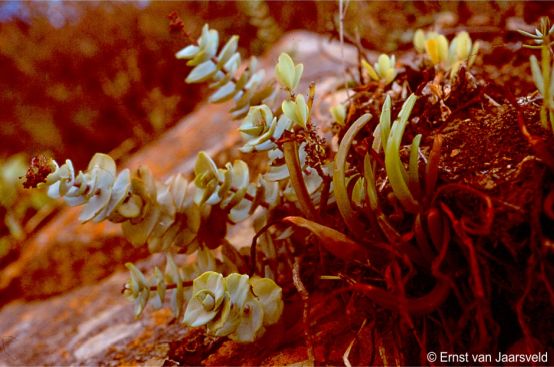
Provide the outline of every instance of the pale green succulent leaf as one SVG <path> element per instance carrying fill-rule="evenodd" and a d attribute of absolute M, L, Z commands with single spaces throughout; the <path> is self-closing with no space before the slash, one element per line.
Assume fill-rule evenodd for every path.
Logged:
<path fill-rule="evenodd" d="M 221 87 L 209 97 L 209 102 L 212 103 L 218 103 L 223 102 L 233 97 L 234 93 L 236 93 L 235 83 L 231 81 L 229 81 L 229 82 Z"/>
<path fill-rule="evenodd" d="M 190 84 L 195 83 L 199 83 L 207 80 L 215 74 L 217 70 L 216 64 L 212 60 L 207 60 L 200 64 L 195 67 L 186 78 L 185 82 Z"/>
<path fill-rule="evenodd" d="M 414 34 L 413 42 L 415 47 L 418 52 L 424 52 L 425 50 L 425 39 L 426 39 L 424 31 L 420 29 L 418 29 Z"/>
<path fill-rule="evenodd" d="M 232 223 L 238 223 L 246 219 L 250 214 L 252 210 L 253 205 L 252 201 L 247 199 L 243 199 L 236 205 L 231 208 L 228 215 L 229 219 Z"/>
<path fill-rule="evenodd" d="M 282 109 L 285 116 L 296 124 L 303 128 L 306 128 L 309 112 L 305 99 L 303 95 L 300 94 L 296 96 L 295 101 L 283 101 L 282 105 Z"/>
<path fill-rule="evenodd" d="M 225 287 L 222 275 L 216 272 L 211 271 L 207 271 L 198 277 L 193 281 L 193 293 L 205 290 L 209 290 L 214 293 L 215 299 L 215 305 L 218 306 L 223 300 L 224 291 Z"/>
<path fill-rule="evenodd" d="M 226 75 L 234 75 L 238 69 L 241 63 L 241 57 L 239 53 L 235 53 L 234 55 L 230 57 L 228 61 L 224 64 L 223 68 L 228 74 Z"/>
<path fill-rule="evenodd" d="M 145 244 L 150 234 L 157 222 L 160 214 L 160 209 L 156 206 L 152 206 L 145 217 L 140 223 L 134 224 L 129 221 L 124 222 L 122 225 L 123 232 L 126 238 L 135 246 L 139 246 Z"/>
<path fill-rule="evenodd" d="M 178 59 L 188 59 L 192 58 L 198 53 L 200 49 L 198 46 L 194 45 L 190 45 L 186 47 L 177 52 L 175 56 Z"/>
<path fill-rule="evenodd" d="M 292 120 L 291 120 L 283 114 L 284 115 L 281 115 L 277 121 L 274 117 L 274 121 L 275 127 L 273 134 L 272 135 L 273 139 L 279 139 L 285 131 L 289 131 L 291 128 L 293 124 Z"/>
<path fill-rule="evenodd" d="M 148 282 L 146 278 L 142 272 L 133 264 L 128 262 L 125 265 L 130 272 L 131 278 L 131 280 L 136 282 L 137 286 L 141 288 L 148 287 Z"/>
<path fill-rule="evenodd" d="M 106 172 L 114 179 L 116 175 L 116 166 L 115 162 L 109 155 L 101 153 L 96 153 L 92 158 L 89 163 L 88 167 L 88 171 L 93 171 L 96 167 Z"/>
<path fill-rule="evenodd" d="M 106 216 L 114 212 L 118 206 L 122 204 L 129 192 L 131 186 L 130 171 L 129 169 L 125 169 L 120 172 L 115 181 L 113 185 L 109 202 L 106 208 Z"/>
<path fill-rule="evenodd" d="M 430 33 L 427 37 L 425 44 L 425 50 L 431 61 L 434 65 L 438 65 L 443 62 L 447 61 L 448 57 L 448 41 L 444 35 L 434 33 Z"/>
<path fill-rule="evenodd" d="M 253 277 L 249 279 L 252 290 L 262 307 L 264 316 L 263 321 L 263 325 L 271 325 L 276 323 L 279 319 L 283 311 L 284 305 L 282 298 L 282 289 L 272 280 L 268 278 Z"/>
<path fill-rule="evenodd" d="M 382 77 L 386 70 L 390 69 L 391 67 L 391 61 L 389 57 L 385 54 L 380 54 L 377 61 L 376 70 L 381 76 Z"/>
<path fill-rule="evenodd" d="M 248 166 L 245 161 L 239 160 L 235 160 L 232 166 L 231 170 L 232 176 L 232 180 L 231 185 L 235 188 L 241 188 L 247 186 L 249 182 L 249 170 Z"/>
<path fill-rule="evenodd" d="M 130 219 L 138 217 L 141 213 L 143 205 L 144 204 L 140 196 L 132 194 L 125 198 L 123 203 L 116 207 L 117 213 L 125 218 Z"/>
<path fill-rule="evenodd" d="M 255 93 L 255 89 L 263 80 L 265 76 L 265 70 L 262 69 L 253 74 L 252 75 L 249 79 L 247 83 L 245 84 L 244 88 L 247 89 L 251 96 Z"/>
<path fill-rule="evenodd" d="M 417 99 L 417 97 L 412 93 L 406 100 L 402 106 L 400 111 L 398 115 L 399 122 L 399 126 L 401 126 L 402 131 L 402 135 L 406 124 L 413 108 Z"/>
<path fill-rule="evenodd" d="M 308 120 L 309 110 L 304 97 L 302 94 L 298 94 L 295 99 L 296 109 L 296 114 L 298 119 L 298 123 L 301 127 L 306 128 L 306 125 Z"/>
<path fill-rule="evenodd" d="M 274 119 L 273 114 L 270 108 L 266 105 L 250 107 L 247 115 L 241 125 L 239 130 L 244 134 L 249 135 L 253 137 L 257 137 L 268 131 Z"/>
<path fill-rule="evenodd" d="M 533 55 L 530 58 L 530 63 L 531 67 L 532 75 L 535 85 L 541 94 L 542 95 L 544 95 L 544 82 L 542 74 L 537 58 Z"/>
<path fill-rule="evenodd" d="M 204 325 L 216 317 L 224 300 L 225 291 L 225 287 L 222 275 L 212 271 L 208 271 L 196 278 L 193 282 L 192 297 L 187 305 L 183 319 L 184 323 L 192 327 Z"/>
<path fill-rule="evenodd" d="M 243 311 L 241 315 L 240 322 L 234 332 L 229 335 L 229 339 L 243 343 L 252 342 L 264 332 L 263 324 L 264 316 L 263 308 L 259 302 L 252 296 L 246 301 Z"/>
<path fill-rule="evenodd" d="M 223 170 L 223 175 L 224 179 L 219 188 L 218 195 L 222 197 L 224 197 L 226 194 L 230 189 L 232 185 L 233 178 L 233 174 L 232 170 L 228 168 L 230 166 L 232 169 L 232 165 L 228 162 L 226 166 L 228 169 Z"/>
<path fill-rule="evenodd" d="M 270 166 L 268 171 L 264 176 L 265 179 L 269 181 L 273 181 L 274 182 L 283 180 L 289 177 L 290 173 L 286 164 L 275 166 Z"/>
<path fill-rule="evenodd" d="M 385 168 L 392 188 L 395 195 L 406 209 L 411 212 L 417 211 L 418 205 L 408 187 L 406 180 L 406 176 L 405 169 L 401 161 L 399 151 L 401 142 L 408 119 L 416 100 L 415 94 L 412 94 L 404 103 L 399 114 L 398 119 L 392 126 L 385 152 Z"/>
<path fill-rule="evenodd" d="M 475 41 L 473 44 L 468 62 L 468 67 L 471 67 L 474 63 L 476 59 L 478 52 L 480 48 L 480 43 L 479 41 Z"/>
<path fill-rule="evenodd" d="M 517 32 L 525 36 L 536 39 L 538 38 L 542 38 L 542 35 L 533 34 L 522 30 L 519 30 L 518 28 Z"/>
<path fill-rule="evenodd" d="M 303 73 L 304 68 L 303 64 L 297 64 L 295 67 L 295 74 L 293 84 L 293 88 L 292 86 L 291 90 L 295 90 L 298 86 Z"/>
<path fill-rule="evenodd" d="M 440 57 L 440 62 L 444 62 L 448 60 L 448 41 L 445 36 L 441 34 L 442 35 L 439 35 L 437 39 L 438 41 L 438 46 Z"/>
<path fill-rule="evenodd" d="M 53 199 L 57 199 L 61 197 L 60 190 L 60 181 L 56 181 L 48 187 L 47 193 L 49 197 Z M 81 204 L 83 202 L 79 202 L 74 205 L 68 204 L 71 206 L 76 206 Z"/>
<path fill-rule="evenodd" d="M 341 142 L 334 162 L 333 179 L 334 191 L 339 211 L 345 223 L 352 232 L 357 235 L 362 235 L 364 226 L 358 218 L 351 205 L 346 184 L 346 180 L 347 158 L 350 148 L 355 137 L 367 123 L 371 118 L 371 114 L 364 114 L 353 123 L 345 134 Z"/>
<path fill-rule="evenodd" d="M 212 320 L 216 317 L 218 313 L 218 309 L 213 307 L 209 310 L 206 310 L 203 301 L 202 294 L 194 294 L 188 303 L 186 308 L 182 322 L 191 327 L 198 327 L 206 324 Z"/>
<path fill-rule="evenodd" d="M 81 212 L 79 216 L 79 220 L 84 223 L 92 219 L 105 208 L 108 204 L 110 199 L 111 193 L 111 185 L 107 185 L 103 188 L 99 188 L 97 193 L 90 198 L 85 206 Z"/>
<path fill-rule="evenodd" d="M 147 304 L 149 299 L 150 293 L 148 289 L 143 289 L 145 290 L 141 291 L 135 301 L 135 305 L 134 314 L 135 318 L 139 318 Z"/>
<path fill-rule="evenodd" d="M 367 72 L 371 79 L 377 81 L 380 79 L 379 76 L 375 70 L 366 60 L 362 60 L 362 65 Z"/>
<path fill-rule="evenodd" d="M 232 56 L 232 55 L 236 53 L 238 44 L 239 37 L 237 35 L 233 35 L 227 42 L 223 48 L 221 50 L 217 58 L 218 60 L 218 67 L 221 68 Z"/>
<path fill-rule="evenodd" d="M 285 100 L 284 102 L 283 100 L 281 107 L 284 114 L 287 118 L 296 123 L 297 123 L 296 109 L 296 105 L 294 101 Z"/>
<path fill-rule="evenodd" d="M 194 169 L 194 173 L 197 178 L 201 177 L 209 179 L 214 178 L 223 180 L 217 166 L 213 160 L 203 151 L 198 153 Z"/>
<path fill-rule="evenodd" d="M 242 310 L 244 308 L 248 295 L 250 291 L 249 276 L 244 274 L 233 273 L 228 275 L 225 279 L 225 286 L 230 295 L 230 299 L 232 304 Z"/>
<path fill-rule="evenodd" d="M 366 193 L 368 197 L 369 201 L 370 208 L 374 211 L 378 211 L 378 196 L 376 188 L 375 179 L 369 154 L 366 153 L 364 160 L 364 176 L 366 187 Z"/>
<path fill-rule="evenodd" d="M 207 324 L 207 328 L 210 335 L 221 337 L 226 336 L 233 332 L 239 324 L 240 320 L 240 316 L 230 299 L 230 295 L 229 292 L 225 292 L 224 300 L 220 309 L 217 315 Z"/>
<path fill-rule="evenodd" d="M 182 280 L 181 273 L 179 269 L 173 259 L 172 255 L 170 253 L 166 253 L 166 258 L 165 277 L 170 280 L 172 284 L 176 285 L 176 289 L 171 293 L 170 302 L 170 306 L 173 313 L 178 318 L 180 314 L 183 307 L 184 294 L 184 290 L 182 284 Z"/>
<path fill-rule="evenodd" d="M 205 48 L 200 48 L 200 50 L 185 64 L 188 66 L 196 66 L 210 59 L 210 58 Z"/>
<path fill-rule="evenodd" d="M 206 49 L 208 54 L 210 58 L 214 57 L 216 55 L 219 44 L 219 34 L 215 29 L 214 31 L 213 29 L 209 31 L 208 40 L 206 45 Z"/>
<path fill-rule="evenodd" d="M 346 107 L 342 104 L 338 104 L 336 105 L 335 105 L 330 108 L 330 112 L 335 122 L 342 126 L 346 125 L 345 124 L 346 114 Z"/>
<path fill-rule="evenodd" d="M 381 111 L 379 127 L 380 135 L 381 140 L 380 140 L 384 150 L 386 150 L 387 143 L 389 138 L 391 122 L 391 99 L 389 95 L 387 95 Z M 379 151 L 378 146 L 376 151 Z"/>
<path fill-rule="evenodd" d="M 453 64 L 456 62 L 468 60 L 472 49 L 472 43 L 471 39 L 469 35 L 466 31 L 462 31 L 457 34 L 454 38 L 450 44 L 449 51 L 449 55 L 450 63 Z"/>
<path fill-rule="evenodd" d="M 297 87 L 301 78 L 303 71 L 303 65 L 301 64 L 295 65 L 291 57 L 286 53 L 281 53 L 278 60 L 275 70 L 276 77 L 280 84 L 290 91 L 294 91 Z"/>
<path fill-rule="evenodd" d="M 408 180 L 409 188 L 416 196 L 419 195 L 420 190 L 419 173 L 419 147 L 422 136 L 423 135 L 419 134 L 414 137 L 410 149 L 409 161 Z"/>

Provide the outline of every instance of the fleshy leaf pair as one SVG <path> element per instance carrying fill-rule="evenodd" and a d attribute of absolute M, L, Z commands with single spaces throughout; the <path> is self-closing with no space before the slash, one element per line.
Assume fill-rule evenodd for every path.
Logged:
<path fill-rule="evenodd" d="M 246 275 L 234 273 L 224 278 L 221 274 L 214 272 L 206 272 L 194 280 L 193 284 L 192 297 L 188 304 L 184 315 L 183 322 L 192 327 L 207 325 L 208 331 L 211 335 L 220 336 L 226 336 L 233 340 L 241 342 L 251 342 L 264 333 L 265 327 L 277 322 L 283 310 L 282 291 L 271 279 L 255 277 L 251 278 Z"/>
<path fill-rule="evenodd" d="M 479 42 L 473 43 L 469 35 L 466 31 L 459 32 L 449 44 L 445 36 L 436 32 L 428 32 L 418 29 L 414 35 L 414 45 L 417 51 L 425 54 L 433 65 L 440 65 L 447 71 L 449 71 L 451 76 L 455 76 L 463 63 L 466 63 L 469 68 L 474 63 L 479 47 Z"/>
<path fill-rule="evenodd" d="M 382 81 L 386 85 L 392 82 L 396 78 L 397 72 L 395 64 L 396 64 L 396 60 L 394 55 L 389 57 L 389 56 L 385 54 L 381 54 L 378 58 L 377 62 L 372 66 L 366 61 L 362 59 L 362 65 L 372 79 L 376 81 Z"/>

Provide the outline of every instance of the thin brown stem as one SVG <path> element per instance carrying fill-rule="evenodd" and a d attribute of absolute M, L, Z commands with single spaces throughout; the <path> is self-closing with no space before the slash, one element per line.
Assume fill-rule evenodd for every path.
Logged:
<path fill-rule="evenodd" d="M 292 274 L 293 282 L 302 299 L 303 303 L 303 321 L 305 333 L 307 348 L 308 360 L 311 362 L 315 361 L 313 341 L 312 332 L 311 334 L 310 327 L 309 316 L 310 312 L 309 305 L 309 294 L 301 279 L 300 270 L 300 261 L 299 257 L 295 257 L 293 267 Z"/>
<path fill-rule="evenodd" d="M 193 285 L 193 281 L 183 281 L 182 284 L 183 287 L 190 287 Z M 166 290 L 176 289 L 178 285 L 176 284 L 168 284 L 170 285 L 166 285 Z M 150 286 L 149 289 L 151 291 L 157 291 L 158 287 L 156 286 Z"/>

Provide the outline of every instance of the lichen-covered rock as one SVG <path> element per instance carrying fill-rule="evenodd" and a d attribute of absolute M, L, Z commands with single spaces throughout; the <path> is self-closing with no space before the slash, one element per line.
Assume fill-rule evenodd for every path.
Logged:
<path fill-rule="evenodd" d="M 282 353 L 268 355 L 266 349 L 261 358 L 247 359 L 239 356 L 247 346 L 223 339 L 210 338 L 195 330 L 188 330 L 165 309 L 154 311 L 149 307 L 140 320 L 134 320 L 132 306 L 121 294 L 121 288 L 129 276 L 123 265 L 126 261 L 145 259 L 143 263 L 153 265 L 161 260 L 156 256 L 149 256 L 145 248 L 134 249 L 122 236 L 120 226 L 108 222 L 80 224 L 78 220 L 80 208 L 64 208 L 34 236 L 23 244 L 20 258 L 0 272 L 0 306 L 0 365 L 133 365 L 171 365 L 178 358 L 180 363 L 192 364 L 240 361 L 251 364 L 282 364 L 303 362 L 306 358 L 305 348 L 289 348 Z M 143 164 L 148 165 L 158 179 L 177 172 L 191 173 L 197 152 L 203 150 L 213 155 L 237 144 L 240 139 L 237 121 L 232 121 L 228 114 L 229 104 L 202 106 L 158 139 L 143 148 L 126 161 L 120 163 L 120 167 L 135 168 Z M 303 80 L 317 83 L 317 96 L 326 96 L 344 82 L 342 73 L 338 71 L 337 62 L 341 57 L 340 44 L 329 43 L 319 36 L 306 32 L 295 32 L 289 34 L 260 61 L 270 75 L 281 51 L 294 52 L 295 61 L 310 66 L 305 68 Z M 324 100 L 318 100 L 315 106 L 316 112 L 326 113 L 330 105 Z M 356 59 L 355 50 L 344 47 L 345 61 Z M 225 349 L 215 353 L 225 341 Z M 242 232 L 239 227 L 234 233 L 239 236 Z M 299 89 L 305 90 L 308 85 L 300 85 Z"/>
<path fill-rule="evenodd" d="M 149 312 L 139 320 L 134 319 L 132 307 L 120 294 L 122 284 L 127 280 L 127 274 L 120 271 L 97 284 L 82 287 L 71 292 L 42 301 L 34 301 L 27 303 L 17 301 L 3 308 L 0 312 L 0 326 L 2 342 L 0 353 L 0 365 L 98 365 L 143 364 L 148 360 L 155 358 L 164 359 L 169 351 L 169 342 L 182 338 L 189 331 L 174 320 L 169 309 Z"/>

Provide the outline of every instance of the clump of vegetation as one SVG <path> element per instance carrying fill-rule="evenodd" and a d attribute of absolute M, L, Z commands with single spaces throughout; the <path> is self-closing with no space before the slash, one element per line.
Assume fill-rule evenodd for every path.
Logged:
<path fill-rule="evenodd" d="M 185 81 L 189 83 L 208 82 L 213 91 L 210 102 L 232 101 L 231 117 L 242 120 L 239 129 L 244 141 L 240 151 L 246 154 L 258 152 L 267 163 L 263 172 L 252 178 L 248 162 L 239 159 L 219 167 L 205 151 L 198 154 L 192 181 L 179 173 L 162 182 L 155 180 L 148 167 L 118 172 L 112 157 L 97 153 L 84 171 L 76 172 L 70 159 L 61 165 L 52 160 L 34 168 L 28 176 L 33 185 L 43 180 L 51 197 L 62 197 L 71 206 L 84 205 L 79 220 L 120 222 L 125 236 L 135 246 L 147 245 L 150 252 L 166 254 L 165 269 L 154 268 L 147 276 L 132 264 L 127 264 L 132 276 L 122 292 L 135 303 L 138 317 L 149 303 L 160 308 L 168 299 L 174 314 L 190 327 L 206 326 L 207 334 L 243 342 L 258 341 L 266 329 L 278 327 L 280 319 L 294 320 L 301 327 L 310 362 L 338 362 L 317 347 L 340 333 L 352 336 L 349 346 L 343 349 L 343 362 L 350 365 L 349 352 L 356 341 L 373 350 L 373 359 L 356 362 L 374 364 L 377 350 L 382 361 L 395 354 L 398 363 L 425 364 L 427 351 L 468 350 L 487 354 L 505 347 L 498 344 L 499 317 L 494 302 L 508 298 L 518 315 L 509 319 L 517 323 L 527 350 L 535 348 L 535 337 L 526 322 L 524 305 L 534 279 L 545 287 L 551 307 L 554 302 L 547 261 L 539 257 L 546 251 L 535 247 L 526 258 L 530 265 L 519 272 L 529 281 L 513 293 L 495 288 L 503 281 L 493 272 L 497 267 L 488 251 L 498 239 L 493 236 L 497 204 L 489 193 L 464 183 L 447 181 L 440 176 L 445 138 L 437 127 L 453 114 L 449 104 L 455 97 L 459 107 L 479 93 L 478 77 L 471 71 L 479 47 L 466 32 L 459 32 L 450 43 L 440 33 L 416 31 L 414 41 L 416 50 L 423 53 L 415 86 L 393 56 L 381 55 L 373 66 L 365 59 L 361 64 L 372 80 L 358 89 L 371 95 L 369 104 L 356 97 L 331 108 L 329 120 L 320 120 L 313 111 L 316 85 L 302 90 L 302 74 L 309 65 L 297 64 L 286 52 L 279 56 L 273 81 L 267 80 L 254 59 L 243 69 L 236 35 L 220 45 L 219 33 L 205 25 L 198 39 L 175 54 L 193 67 Z M 226 238 L 228 225 L 239 225 L 249 217 L 256 233 L 249 247 L 237 250 Z M 335 121 L 336 152 L 318 133 L 316 126 Z M 175 254 L 195 254 L 197 262 L 177 265 Z M 543 74 L 541 94 L 546 98 L 550 79 Z M 363 332 L 380 334 L 370 342 L 357 337 Z M 328 326 L 325 308 L 338 321 Z M 552 203 L 544 206 L 545 215 L 551 219 Z M 440 112 L 423 118 L 426 109 Z M 535 83 L 539 80 L 533 65 Z"/>
<path fill-rule="evenodd" d="M 55 207 L 50 199 L 45 192 L 39 190 L 31 191 L 24 191 L 19 181 L 22 176 L 24 176 L 27 169 L 27 157 L 23 154 L 15 154 L 4 160 L 0 160 L 0 265 L 6 265 L 12 258 L 16 257 L 19 249 L 18 245 L 46 219 L 52 212 Z"/>

